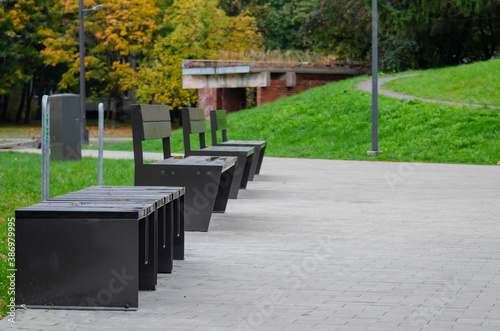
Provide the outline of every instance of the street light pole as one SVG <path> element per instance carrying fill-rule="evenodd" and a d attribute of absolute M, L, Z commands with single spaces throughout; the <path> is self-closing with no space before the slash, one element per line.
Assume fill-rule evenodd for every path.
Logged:
<path fill-rule="evenodd" d="M 80 100 L 81 122 L 81 140 L 82 144 L 88 145 L 88 137 L 86 129 L 86 109 L 85 105 L 86 101 L 85 82 L 85 65 L 84 42 L 84 0 L 79 0 L 79 47 L 80 69 Z"/>
<path fill-rule="evenodd" d="M 371 151 L 367 151 L 367 155 L 375 156 L 383 152 L 378 150 L 378 19 L 377 0 L 372 0 L 372 147 Z"/>
<path fill-rule="evenodd" d="M 89 145 L 88 136 L 88 132 L 86 129 L 86 100 L 85 77 L 85 52 L 84 47 L 85 43 L 84 30 L 84 16 L 86 12 L 93 11 L 100 9 L 104 5 L 97 5 L 90 9 L 84 9 L 84 0 L 79 0 L 79 48 L 80 70 L 80 100 L 81 122 L 81 140 L 82 144 Z"/>

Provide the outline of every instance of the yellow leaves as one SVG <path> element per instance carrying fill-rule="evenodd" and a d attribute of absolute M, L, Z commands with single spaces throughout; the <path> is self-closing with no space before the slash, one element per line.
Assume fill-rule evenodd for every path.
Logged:
<path fill-rule="evenodd" d="M 52 30 L 48 28 L 42 27 L 38 29 L 38 34 L 42 37 L 48 38 L 54 35 L 53 30 Z"/>
<path fill-rule="evenodd" d="M 14 75 L 20 79 L 21 79 L 23 78 L 23 74 L 21 70 L 16 70 L 14 73 Z"/>
<path fill-rule="evenodd" d="M 218 0 L 195 0 L 185 1 L 177 0 L 173 4 L 169 15 L 165 16 L 164 22 L 171 24 L 176 27 L 167 37 L 158 41 L 155 45 L 153 53 L 154 61 L 147 66 L 141 67 L 138 74 L 139 86 L 136 92 L 140 102 L 149 102 L 154 94 L 154 100 L 161 103 L 167 103 L 172 106 L 189 104 L 197 100 L 196 90 L 182 90 L 182 72 L 181 63 L 182 59 L 209 59 L 216 58 L 218 51 L 223 49 L 238 50 L 245 50 L 256 49 L 260 44 L 260 36 L 253 18 L 245 16 L 229 17 L 218 6 Z"/>

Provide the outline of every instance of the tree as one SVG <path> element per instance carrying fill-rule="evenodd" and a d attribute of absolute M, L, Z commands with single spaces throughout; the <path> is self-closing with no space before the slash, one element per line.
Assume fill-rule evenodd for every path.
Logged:
<path fill-rule="evenodd" d="M 263 44 L 266 49 L 274 49 L 289 50 L 306 49 L 310 47 L 299 35 L 299 32 L 310 12 L 317 6 L 318 0 L 267 0 L 262 4 L 257 6 L 250 10 L 251 14 L 256 17 L 257 22 L 259 29 L 263 36 Z"/>
<path fill-rule="evenodd" d="M 265 3 L 265 0 L 219 0 L 219 7 L 225 11 L 228 16 L 237 16 L 243 13 L 248 12 L 252 12 L 256 7 L 261 5 Z"/>
<path fill-rule="evenodd" d="M 134 63 L 148 53 L 149 49 L 152 45 L 154 35 L 161 28 L 157 25 L 159 10 L 155 0 L 110 0 L 99 3 L 103 4 L 103 8 L 86 16 L 85 21 L 85 45 L 86 49 L 85 58 L 86 76 L 92 99 L 102 97 L 115 99 L 118 111 L 122 104 L 123 92 L 136 86 L 136 73 Z M 46 62 L 51 65 L 66 63 L 70 68 L 63 76 L 58 88 L 65 90 L 77 87 L 79 82 L 78 21 L 78 6 L 77 2 L 68 3 L 61 14 L 61 18 L 67 27 L 63 33 L 47 31 L 47 37 L 45 41 L 46 49 L 42 52 L 46 57 Z M 96 1 L 90 0 L 85 3 L 86 8 L 96 5 Z"/>
<path fill-rule="evenodd" d="M 3 95 L 3 102 L 1 120 L 8 120 L 7 108 L 8 96 L 16 90 L 23 90 L 15 121 L 20 122 L 24 116 L 24 123 L 30 122 L 31 102 L 33 98 L 35 80 L 39 80 L 43 71 L 43 59 L 39 52 L 43 47 L 40 42 L 44 37 L 43 32 L 45 27 L 58 25 L 51 15 L 51 11 L 58 6 L 51 0 L 17 0 L 0 3 L 0 31 L 3 35 L 0 41 L 0 95 Z"/>
<path fill-rule="evenodd" d="M 380 21 L 382 36 L 382 51 L 386 54 L 385 59 L 382 63 L 386 70 L 403 70 L 409 68 L 424 68 L 448 65 L 455 65 L 466 62 L 489 59 L 500 49 L 500 1 L 495 0 L 380 0 Z"/>
<path fill-rule="evenodd" d="M 370 58 L 371 44 L 371 12 L 370 8 L 366 6 L 364 0 L 324 0 L 311 12 L 305 21 L 300 33 L 305 42 L 309 42 L 315 50 L 326 53 L 333 52 L 341 59 L 348 59 L 366 60 Z"/>
<path fill-rule="evenodd" d="M 147 62 L 142 64 L 139 73 L 137 96 L 140 102 L 150 102 L 154 101 L 168 104 L 172 106 L 187 105 L 194 103 L 197 97 L 195 91 L 182 89 L 182 59 L 215 59 L 217 51 L 222 50 L 235 51 L 256 49 L 259 45 L 260 39 L 254 19 L 244 14 L 234 17 L 227 16 L 223 10 L 218 7 L 218 0 L 193 0 L 189 1 L 175 1 L 165 17 L 164 24 L 169 23 L 174 29 L 166 37 L 158 39 Z"/>
<path fill-rule="evenodd" d="M 408 69 L 436 67 L 489 59 L 500 50 L 500 1 L 496 0 L 379 0 L 379 48 L 382 71 L 400 71 Z M 352 58 L 368 60 L 371 54 L 371 0 L 323 0 L 308 17 L 301 32 L 305 41 L 308 36 L 314 49 L 324 52 L 334 52 L 341 58 Z"/>
<path fill-rule="evenodd" d="M 311 0 L 307 1 L 303 0 L 220 0 L 220 7 L 230 16 L 236 16 L 245 13 L 251 16 L 255 17 L 259 31 L 263 36 L 263 44 L 267 50 L 299 50 L 308 49 L 310 46 L 301 39 L 299 33 L 301 27 L 309 14 L 320 0 Z"/>

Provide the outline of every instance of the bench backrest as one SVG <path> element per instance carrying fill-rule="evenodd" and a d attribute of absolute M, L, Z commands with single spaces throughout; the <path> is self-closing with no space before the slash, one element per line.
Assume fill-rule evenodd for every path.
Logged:
<path fill-rule="evenodd" d="M 216 146 L 217 142 L 217 132 L 218 130 L 222 131 L 222 140 L 223 142 L 228 140 L 227 137 L 227 114 L 225 110 L 211 110 L 210 113 L 211 128 L 212 140 L 212 145 Z"/>
<path fill-rule="evenodd" d="M 131 106 L 132 123 L 141 124 L 137 126 L 133 133 L 138 134 L 138 138 L 142 140 L 146 140 L 159 139 L 172 136 L 170 113 L 168 105 L 156 105 L 136 104 Z"/>
<path fill-rule="evenodd" d="M 136 166 L 143 164 L 143 154 L 142 141 L 147 140 L 162 139 L 163 145 L 164 158 L 168 158 L 171 157 L 170 138 L 172 136 L 171 119 L 168 105 L 159 105 L 133 104 L 130 109 L 132 122 L 134 153 L 134 157 Z"/>
<path fill-rule="evenodd" d="M 199 136 L 200 148 L 206 148 L 205 136 L 206 128 L 204 110 L 199 108 L 187 107 L 182 109 L 182 122 L 185 154 L 187 155 L 191 151 L 191 147 L 190 134 L 198 134 Z"/>

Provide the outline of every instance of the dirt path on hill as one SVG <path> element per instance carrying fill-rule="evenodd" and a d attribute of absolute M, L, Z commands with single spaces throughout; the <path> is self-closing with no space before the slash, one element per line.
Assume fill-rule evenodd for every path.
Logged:
<path fill-rule="evenodd" d="M 461 105 L 479 107 L 484 107 L 489 108 L 500 109 L 500 106 L 479 104 L 462 102 L 448 101 L 426 98 L 395 92 L 382 87 L 383 83 L 398 79 L 415 76 L 419 74 L 408 74 L 410 75 L 394 76 L 388 77 L 378 78 L 378 94 L 390 97 L 400 99 L 419 99 L 423 101 L 448 104 L 453 105 Z M 358 89 L 368 92 L 372 93 L 372 79 L 355 84 Z"/>

